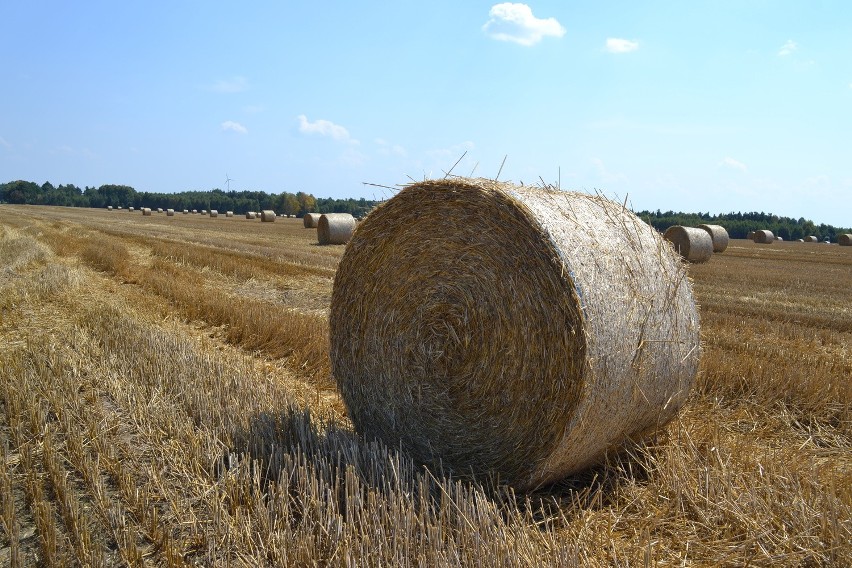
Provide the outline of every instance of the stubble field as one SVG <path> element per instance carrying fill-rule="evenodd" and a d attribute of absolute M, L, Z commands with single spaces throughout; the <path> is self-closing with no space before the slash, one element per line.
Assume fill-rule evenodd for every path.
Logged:
<path fill-rule="evenodd" d="M 301 219 L 255 220 L 97 210 L 2 205 L 0 217 L 0 566 L 742 566 L 850 566 L 852 555 L 852 247 L 789 242 L 764 245 L 734 239 L 727 251 L 689 269 L 701 313 L 703 357 L 698 381 L 686 407 L 663 431 L 590 471 L 531 496 L 415 468 L 401 453 L 355 437 L 333 383 L 328 359 L 327 312 L 335 270 L 344 246 L 317 247 L 315 231 L 302 228 Z"/>

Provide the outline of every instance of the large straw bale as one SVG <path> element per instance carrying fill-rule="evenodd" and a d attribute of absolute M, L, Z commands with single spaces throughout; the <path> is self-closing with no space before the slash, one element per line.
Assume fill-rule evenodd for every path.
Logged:
<path fill-rule="evenodd" d="M 245 218 L 248 219 L 255 219 L 256 217 L 256 216 L 255 212 L 251 211 L 250 211 L 246 213 Z"/>
<path fill-rule="evenodd" d="M 152 214 L 152 210 L 149 208 L 142 208 L 142 212 L 143 216 L 151 216 Z"/>
<path fill-rule="evenodd" d="M 276 213 L 272 210 L 263 210 L 261 213 L 261 222 L 274 222 L 276 218 Z"/>
<path fill-rule="evenodd" d="M 819 242 L 819 239 L 815 236 L 814 236 L 810 235 L 812 236 L 807 236 L 804 238 L 804 242 L 810 242 L 814 243 Z"/>
<path fill-rule="evenodd" d="M 189 214 L 189 210 L 187 209 L 183 209 L 182 213 L 185 214 L 183 215 Z"/>
<path fill-rule="evenodd" d="M 129 206 L 131 207 L 128 207 L 128 211 L 131 212 L 135 211 L 133 206 Z"/>
<path fill-rule="evenodd" d="M 838 242 L 840 246 L 852 246 L 852 234 L 842 234 L 838 235 Z"/>
<path fill-rule="evenodd" d="M 699 228 L 685 227 L 676 225 L 668 228 L 664 234 L 664 238 L 672 243 L 676 252 L 677 252 L 686 260 L 693 263 L 701 263 L 705 262 L 711 258 L 713 251 L 713 243 L 711 235 L 705 230 Z"/>
<path fill-rule="evenodd" d="M 321 215 L 318 221 L 317 230 L 318 241 L 320 245 L 339 244 L 344 244 L 348 242 L 351 237 L 356 226 L 356 222 L 353 216 L 347 213 L 327 213 Z"/>
<path fill-rule="evenodd" d="M 225 217 L 233 217 L 234 215 L 233 211 L 226 211 Z"/>
<path fill-rule="evenodd" d="M 113 207 L 111 206 L 107 206 L 107 210 L 112 211 L 113 209 Z"/>
<path fill-rule="evenodd" d="M 163 211 L 163 209 L 161 208 L 157 208 L 157 212 L 160 213 L 164 212 Z"/>
<path fill-rule="evenodd" d="M 658 233 L 621 205 L 598 196 L 477 179 L 451 179 L 413 183 L 373 211 L 356 229 L 340 262 L 334 284 L 329 318 L 332 370 L 356 431 L 408 451 L 417 461 L 463 474 L 498 474 L 501 480 L 523 490 L 538 487 L 590 466 L 629 437 L 638 437 L 669 421 L 686 400 L 697 371 L 699 356 L 699 318 L 685 266 Z"/>
<path fill-rule="evenodd" d="M 209 216 L 212 217 L 218 217 L 218 210 L 215 210 L 211 209 L 209 213 Z"/>
<path fill-rule="evenodd" d="M 775 236 L 771 231 L 767 230 L 758 230 L 754 232 L 753 242 L 760 244 L 772 244 L 775 240 Z"/>
<path fill-rule="evenodd" d="M 710 234 L 712 240 L 713 250 L 714 253 L 724 252 L 729 244 L 729 235 L 726 229 L 722 225 L 706 224 L 702 224 L 697 227 L 706 231 Z"/>
<path fill-rule="evenodd" d="M 749 231 L 747 235 L 747 239 L 753 241 L 754 239 L 754 237 L 755 231 Z"/>
<path fill-rule="evenodd" d="M 166 215 L 169 216 L 174 216 L 175 214 L 175 210 L 170 208 L 166 210 Z"/>
<path fill-rule="evenodd" d="M 318 226 L 319 219 L 321 215 L 320 213 L 313 212 L 311 213 L 306 213 L 303 219 L 304 228 L 317 228 Z"/>

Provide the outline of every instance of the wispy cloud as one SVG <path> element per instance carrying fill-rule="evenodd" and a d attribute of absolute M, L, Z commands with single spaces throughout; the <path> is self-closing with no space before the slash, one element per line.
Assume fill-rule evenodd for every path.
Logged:
<path fill-rule="evenodd" d="M 246 127 L 237 122 L 228 120 L 220 124 L 223 131 L 231 131 L 236 132 L 242 134 L 246 134 L 248 131 Z"/>
<path fill-rule="evenodd" d="M 726 157 L 717 164 L 721 167 L 725 167 L 745 172 L 749 169 L 747 167 L 744 163 L 730 157 Z"/>
<path fill-rule="evenodd" d="M 605 46 L 606 51 L 613 53 L 627 53 L 638 50 L 639 46 L 638 42 L 620 38 L 607 38 Z"/>
<path fill-rule="evenodd" d="M 790 55 L 798 49 L 797 43 L 792 40 L 787 40 L 787 42 L 782 46 L 778 52 L 778 56 L 786 56 Z"/>
<path fill-rule="evenodd" d="M 522 3 L 507 3 L 494 4 L 489 11 L 489 19 L 482 27 L 483 31 L 493 39 L 512 42 L 525 46 L 531 46 L 537 44 L 545 37 L 562 37 L 566 32 L 563 26 L 554 18 L 541 19 L 534 16 L 530 7 Z"/>
<path fill-rule="evenodd" d="M 236 76 L 229 79 L 219 80 L 214 83 L 210 86 L 210 89 L 216 92 L 225 93 L 235 93 L 247 91 L 249 89 L 249 85 L 247 79 L 241 76 Z"/>
<path fill-rule="evenodd" d="M 597 172 L 602 182 L 609 183 L 618 182 L 627 180 L 627 178 L 624 174 L 611 172 L 606 168 L 602 159 L 598 158 L 592 158 L 592 164 Z"/>
<path fill-rule="evenodd" d="M 378 147 L 378 153 L 385 156 L 394 155 L 394 156 L 405 157 L 407 154 L 405 148 L 397 144 L 392 144 L 381 138 L 373 140 Z"/>
<path fill-rule="evenodd" d="M 305 134 L 314 134 L 331 138 L 335 140 L 349 142 L 358 145 L 358 141 L 352 138 L 346 128 L 327 120 L 319 119 L 311 123 L 304 114 L 297 117 L 299 124 L 299 131 Z"/>

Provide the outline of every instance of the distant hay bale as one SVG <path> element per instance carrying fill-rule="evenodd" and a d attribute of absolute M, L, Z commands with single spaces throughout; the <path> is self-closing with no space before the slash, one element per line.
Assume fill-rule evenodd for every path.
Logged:
<path fill-rule="evenodd" d="M 233 217 L 234 215 L 233 211 L 226 211 L 225 217 Z"/>
<path fill-rule="evenodd" d="M 852 234 L 840 234 L 838 237 L 838 242 L 840 246 L 852 246 Z"/>
<path fill-rule="evenodd" d="M 134 207 L 130 206 L 132 207 L 128 207 L 128 211 L 133 212 L 135 210 Z"/>
<path fill-rule="evenodd" d="M 747 235 L 747 239 L 753 241 L 754 239 L 754 237 L 755 231 L 749 231 Z"/>
<path fill-rule="evenodd" d="M 168 216 L 174 216 L 175 214 L 175 210 L 170 208 L 166 210 L 167 217 Z"/>
<path fill-rule="evenodd" d="M 263 210 L 261 213 L 261 222 L 274 222 L 276 218 L 276 213 L 272 210 Z"/>
<path fill-rule="evenodd" d="M 187 209 L 183 209 L 182 213 L 185 214 L 183 215 L 189 214 L 189 210 Z"/>
<path fill-rule="evenodd" d="M 306 213 L 303 219 L 304 228 L 317 228 L 318 226 L 319 219 L 322 214 L 314 212 L 312 213 Z"/>
<path fill-rule="evenodd" d="M 161 208 L 157 208 L 157 212 L 160 213 L 164 212 L 163 211 L 163 209 Z"/>
<path fill-rule="evenodd" d="M 245 214 L 246 219 L 255 219 L 256 215 L 255 212 L 251 211 L 250 211 Z"/>
<path fill-rule="evenodd" d="M 149 208 L 143 208 L 142 211 L 143 216 L 151 216 L 152 212 L 153 211 Z"/>
<path fill-rule="evenodd" d="M 197 214 L 199 212 L 195 209 L 192 209 L 191 213 L 193 214 Z"/>
<path fill-rule="evenodd" d="M 775 236 L 771 231 L 767 230 L 758 230 L 754 232 L 753 241 L 759 244 L 770 244 L 775 241 Z"/>
<path fill-rule="evenodd" d="M 494 475 L 520 490 L 530 490 L 595 464 L 630 437 L 640 437 L 670 420 L 685 402 L 696 375 L 699 358 L 699 318 L 685 266 L 659 234 L 622 205 L 599 196 L 477 179 L 454 178 L 413 183 L 374 210 L 356 229 L 344 253 L 335 278 L 329 318 L 332 371 L 355 429 L 367 438 L 377 437 L 392 447 L 401 447 L 419 462 L 463 474 Z"/>
<path fill-rule="evenodd" d="M 356 226 L 356 222 L 353 216 L 347 213 L 327 213 L 320 216 L 317 227 L 317 233 L 319 245 L 342 244 L 347 243 L 350 239 Z"/>
<path fill-rule="evenodd" d="M 210 210 L 209 215 L 211 217 L 218 217 L 218 211 L 216 210 Z"/>
<path fill-rule="evenodd" d="M 664 234 L 664 238 L 672 243 L 676 252 L 686 260 L 693 263 L 703 263 L 710 259 L 714 249 L 711 235 L 708 231 L 699 228 L 685 227 L 676 225 L 668 228 Z"/>
<path fill-rule="evenodd" d="M 113 211 L 113 207 L 111 206 L 107 206 L 107 210 L 111 211 L 112 209 Z"/>
<path fill-rule="evenodd" d="M 697 227 L 706 231 L 707 231 L 711 237 L 713 248 L 713 252 L 716 253 L 724 252 L 729 244 L 729 236 L 727 231 L 723 226 L 707 224 L 702 224 Z"/>
<path fill-rule="evenodd" d="M 804 241 L 804 239 L 800 239 L 802 238 L 798 239 L 797 238 L 797 242 L 803 243 Z"/>
<path fill-rule="evenodd" d="M 804 238 L 804 242 L 811 242 L 815 243 L 820 241 L 819 240 L 816 236 L 810 235 L 812 236 L 807 236 Z"/>
<path fill-rule="evenodd" d="M 779 236 L 777 236 L 776 239 L 776 241 L 784 241 L 783 237 Z"/>

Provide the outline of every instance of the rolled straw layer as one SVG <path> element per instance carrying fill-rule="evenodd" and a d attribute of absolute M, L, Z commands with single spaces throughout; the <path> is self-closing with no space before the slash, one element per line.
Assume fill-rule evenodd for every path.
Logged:
<path fill-rule="evenodd" d="M 525 491 L 562 478 L 599 461 L 608 449 L 667 422 L 683 404 L 696 374 L 699 355 L 699 316 L 684 265 L 657 233 L 620 204 L 595 196 L 476 179 L 455 178 L 411 184 L 370 214 L 356 229 L 341 260 L 334 283 L 329 321 L 333 373 L 357 431 L 406 450 L 418 461 L 465 474 L 498 474 L 501 480 Z"/>
<path fill-rule="evenodd" d="M 729 235 L 727 231 L 723 226 L 707 224 L 702 224 L 697 227 L 706 231 L 711 235 L 713 248 L 712 251 L 717 253 L 724 252 L 729 243 Z"/>
<path fill-rule="evenodd" d="M 348 242 L 351 237 L 356 226 L 356 222 L 353 216 L 347 213 L 327 213 L 320 216 L 317 226 L 318 241 L 320 245 L 339 244 L 344 244 Z"/>
<path fill-rule="evenodd" d="M 703 229 L 697 228 L 679 226 L 675 225 L 668 228 L 664 234 L 664 238 L 672 243 L 676 252 L 686 260 L 693 263 L 701 263 L 705 262 L 711 258 L 713 251 L 713 243 L 711 235 Z"/>

